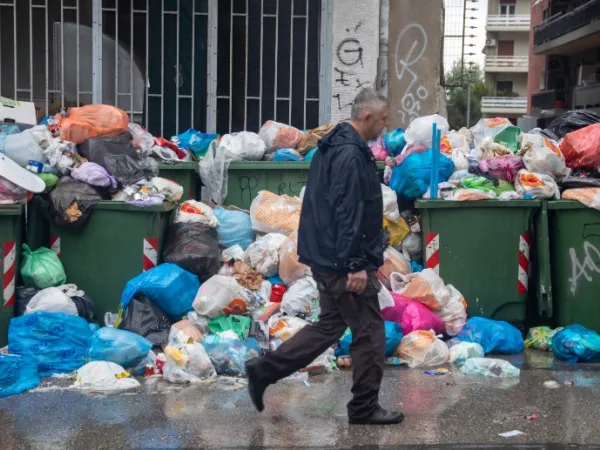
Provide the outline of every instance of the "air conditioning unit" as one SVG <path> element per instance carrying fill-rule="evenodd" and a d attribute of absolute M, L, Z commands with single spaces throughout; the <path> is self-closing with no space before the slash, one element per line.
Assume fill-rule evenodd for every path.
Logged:
<path fill-rule="evenodd" d="M 495 47 L 497 44 L 497 40 L 495 39 L 486 39 L 486 47 Z"/>

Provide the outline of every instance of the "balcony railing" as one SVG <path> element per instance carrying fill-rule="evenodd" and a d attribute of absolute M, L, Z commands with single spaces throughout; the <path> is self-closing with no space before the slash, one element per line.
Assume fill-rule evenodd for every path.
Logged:
<path fill-rule="evenodd" d="M 573 91 L 574 103 L 574 107 L 579 109 L 590 108 L 600 108 L 600 83 L 595 85 L 585 86 L 580 86 L 576 87 Z"/>
<path fill-rule="evenodd" d="M 529 30 L 531 20 L 530 15 L 524 14 L 522 15 L 491 15 L 487 16 L 487 21 L 486 28 L 490 31 L 494 31 L 494 29 L 506 29 L 506 28 L 518 30 L 518 29 Z"/>
<path fill-rule="evenodd" d="M 485 65 L 485 71 L 506 72 L 528 72 L 528 56 L 486 56 Z"/>
<path fill-rule="evenodd" d="M 491 111 L 496 110 L 513 110 L 517 112 L 526 110 L 527 106 L 527 97 L 482 97 L 481 104 L 481 108 L 484 113 L 487 110 Z"/>
<path fill-rule="evenodd" d="M 596 20 L 600 17 L 600 0 L 591 0 L 570 12 L 552 17 L 534 28 L 534 45 L 538 46 L 578 29 Z"/>
<path fill-rule="evenodd" d="M 564 89 L 558 89 L 552 90 L 541 91 L 532 95 L 532 108 L 537 109 L 562 109 L 566 108 L 566 97 Z"/>

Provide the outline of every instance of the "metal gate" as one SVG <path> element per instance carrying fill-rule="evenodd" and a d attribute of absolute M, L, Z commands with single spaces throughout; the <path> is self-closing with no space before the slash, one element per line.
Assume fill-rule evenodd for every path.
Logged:
<path fill-rule="evenodd" d="M 0 96 L 35 102 L 39 119 L 47 114 L 56 114 L 64 107 L 98 103 L 113 104 L 125 110 L 133 121 L 144 124 L 155 135 L 169 137 L 188 128 L 200 130 L 217 130 L 222 133 L 247 129 L 256 132 L 265 120 L 274 119 L 304 129 L 318 125 L 321 42 L 321 0 L 0 0 Z"/>

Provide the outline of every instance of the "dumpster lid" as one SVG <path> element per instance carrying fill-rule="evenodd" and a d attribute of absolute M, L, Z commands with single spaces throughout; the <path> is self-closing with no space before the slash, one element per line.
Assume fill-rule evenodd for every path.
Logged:
<path fill-rule="evenodd" d="M 23 205 L 21 204 L 0 204 L 0 216 L 3 215 L 19 215 L 21 214 Z"/>
<path fill-rule="evenodd" d="M 305 161 L 287 162 L 261 161 L 231 161 L 229 168 L 232 169 L 253 170 L 257 169 L 266 170 L 276 170 L 299 169 L 304 169 L 308 170 L 310 166 L 310 162 Z M 380 161 L 376 163 L 379 169 L 383 169 L 385 166 L 384 162 Z"/>
<path fill-rule="evenodd" d="M 547 202 L 548 206 L 548 210 L 566 210 L 583 209 L 587 209 L 594 210 L 591 208 L 578 201 L 574 200 L 553 200 Z"/>
<path fill-rule="evenodd" d="M 420 199 L 415 202 L 415 209 L 433 209 L 456 208 L 538 208 L 542 205 L 540 200 L 513 200 L 505 201 L 494 199 L 475 201 L 451 201 L 440 199 Z"/>
<path fill-rule="evenodd" d="M 158 168 L 159 166 L 159 170 L 196 170 L 197 166 L 197 162 L 191 161 L 182 161 L 184 162 L 166 163 L 159 163 Z M 160 171 L 159 174 L 160 177 Z"/>

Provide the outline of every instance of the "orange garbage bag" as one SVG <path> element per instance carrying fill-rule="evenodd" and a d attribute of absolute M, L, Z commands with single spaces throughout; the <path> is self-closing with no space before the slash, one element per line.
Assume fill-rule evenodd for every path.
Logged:
<path fill-rule="evenodd" d="M 127 114 L 122 110 L 110 105 L 88 105 L 81 107 L 70 107 L 67 115 L 64 119 L 57 115 L 61 129 L 61 139 L 77 144 L 83 144 L 88 138 L 113 136 L 118 135 L 127 130 L 129 122 Z"/>
<path fill-rule="evenodd" d="M 310 275 L 311 272 L 309 267 L 299 262 L 299 257 L 297 253 L 298 241 L 298 232 L 294 230 L 282 245 L 279 250 L 279 276 L 288 286 L 300 279 Z"/>
<path fill-rule="evenodd" d="M 259 191 L 258 195 L 253 201 L 250 208 L 250 213 L 253 230 L 260 233 L 280 233 L 287 236 L 294 231 L 298 230 L 299 226 L 302 201 L 296 197 L 290 197 L 286 195 L 278 195 L 268 191 Z"/>
<path fill-rule="evenodd" d="M 304 155 L 317 146 L 319 140 L 323 138 L 326 135 L 334 128 L 334 124 L 325 124 L 304 133 L 297 146 L 297 149 L 300 154 Z"/>

